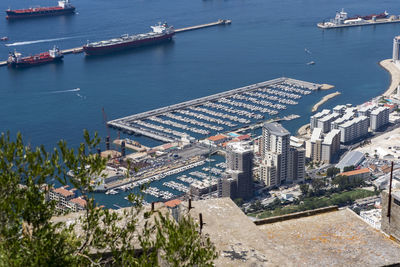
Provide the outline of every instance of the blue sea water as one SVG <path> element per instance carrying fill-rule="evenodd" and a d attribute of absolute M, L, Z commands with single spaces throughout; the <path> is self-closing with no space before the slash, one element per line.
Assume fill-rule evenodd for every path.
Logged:
<path fill-rule="evenodd" d="M 107 133 L 101 110 L 105 109 L 108 120 L 258 82 L 285 76 L 313 82 L 333 84 L 343 94 L 326 103 L 323 108 L 346 103 L 359 104 L 385 91 L 390 82 L 390 76 L 376 63 L 391 56 L 392 38 L 400 33 L 400 24 L 392 24 L 341 29 L 322 30 L 316 27 L 316 23 L 334 17 L 335 11 L 344 7 L 350 14 L 367 14 L 387 11 L 392 14 L 400 14 L 400 2 L 395 0 L 336 1 L 324 0 L 317 1 L 305 0 L 197 0 L 193 1 L 177 0 L 121 0 L 117 1 L 101 0 L 74 0 L 78 14 L 70 16 L 51 17 L 9 22 L 3 17 L 0 21 L 0 36 L 9 36 L 9 43 L 26 43 L 8 47 L 0 42 L 0 60 L 6 60 L 9 51 L 16 49 L 24 54 L 36 54 L 57 45 L 62 49 L 80 46 L 87 42 L 107 39 L 127 33 L 138 33 L 150 31 L 149 26 L 161 21 L 166 21 L 177 28 L 215 21 L 220 18 L 232 18 L 232 25 L 221 26 L 177 34 L 173 42 L 102 57 L 88 58 L 81 54 L 66 56 L 63 63 L 18 70 L 0 67 L 0 132 L 9 130 L 13 136 L 19 130 L 32 145 L 45 144 L 47 148 L 54 146 L 59 139 L 64 139 L 74 147 L 82 141 L 82 130 L 97 131 L 104 137 Z M 300 100 L 300 104 L 289 108 L 286 112 L 300 114 L 302 118 L 283 124 L 293 133 L 310 119 L 311 107 L 330 91 L 314 93 Z M 0 9 L 56 5 L 56 0 L 1 0 Z M 139 138 L 140 142 L 151 145 L 156 143 L 145 138 Z M 312 60 L 317 63 L 312 66 L 305 64 Z M 70 90 L 80 88 L 79 92 Z M 312 54 L 305 52 L 306 47 Z"/>

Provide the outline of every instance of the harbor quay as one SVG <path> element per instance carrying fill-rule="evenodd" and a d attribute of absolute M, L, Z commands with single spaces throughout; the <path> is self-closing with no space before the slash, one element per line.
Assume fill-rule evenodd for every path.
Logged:
<path fill-rule="evenodd" d="M 137 134 L 161 141 L 166 142 L 171 142 L 189 138 L 201 139 L 205 137 L 213 134 L 241 128 L 266 119 L 267 115 L 271 119 L 279 114 L 279 112 L 286 109 L 290 105 L 297 105 L 300 98 L 310 94 L 314 91 L 321 89 L 322 85 L 293 79 L 284 77 L 279 78 L 250 85 L 203 97 L 168 106 L 136 114 L 113 120 L 107 122 L 108 126 L 124 132 L 128 134 Z"/>

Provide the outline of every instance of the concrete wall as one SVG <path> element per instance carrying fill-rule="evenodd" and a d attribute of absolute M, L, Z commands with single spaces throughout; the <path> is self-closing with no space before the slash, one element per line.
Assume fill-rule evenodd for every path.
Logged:
<path fill-rule="evenodd" d="M 390 223 L 389 221 L 389 217 L 387 216 L 388 206 L 388 191 L 384 190 L 381 195 L 382 197 L 382 215 L 381 230 L 387 234 L 395 238 L 399 241 L 400 241 L 400 192 L 398 189 L 397 191 L 393 190 L 392 193 L 391 208 L 390 219 Z"/>

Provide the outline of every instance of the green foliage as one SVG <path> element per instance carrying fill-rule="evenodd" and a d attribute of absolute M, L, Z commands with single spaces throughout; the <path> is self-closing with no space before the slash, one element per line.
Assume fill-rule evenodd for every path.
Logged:
<path fill-rule="evenodd" d="M 241 198 L 237 198 L 233 200 L 236 205 L 240 207 L 241 206 L 243 205 L 243 199 Z"/>
<path fill-rule="evenodd" d="M 312 180 L 311 184 L 313 188 L 313 190 L 316 195 L 320 195 L 322 194 L 322 190 L 326 185 L 325 186 L 325 181 L 323 179 L 319 179 L 317 178 Z"/>
<path fill-rule="evenodd" d="M 332 181 L 332 184 L 337 186 L 340 191 L 347 190 L 364 185 L 365 181 L 361 178 L 352 178 L 350 179 L 349 177 L 341 175 L 338 175 L 340 176 L 336 176 Z"/>
<path fill-rule="evenodd" d="M 155 245 L 162 250 L 161 258 L 169 264 L 167 265 L 176 266 L 213 266 L 212 259 L 215 259 L 219 255 L 215 252 L 215 248 L 209 238 L 199 235 L 197 231 L 198 225 L 194 223 L 192 218 L 188 217 L 182 217 L 178 224 L 161 214 L 157 220 L 156 218 L 157 238 L 158 243 Z"/>
<path fill-rule="evenodd" d="M 335 167 L 331 167 L 327 169 L 327 175 L 328 177 L 332 177 L 339 173 L 340 173 L 340 169 Z"/>
<path fill-rule="evenodd" d="M 85 130 L 83 143 L 76 149 L 68 148 L 65 141 L 60 141 L 51 154 L 42 147 L 34 149 L 24 145 L 20 134 L 18 134 L 15 141 L 11 141 L 9 134 L 1 134 L 0 143 L 0 266 L 47 266 L 51 265 L 64 266 L 116 265 L 121 266 L 159 266 L 161 257 L 165 265 L 180 266 L 209 266 L 217 256 L 215 248 L 208 239 L 197 233 L 198 226 L 189 217 L 177 222 L 168 214 L 150 214 L 145 215 L 141 197 L 131 194 L 129 198 L 133 205 L 127 209 L 116 211 L 100 208 L 96 205 L 92 196 L 94 184 L 91 177 L 100 176 L 106 165 L 106 161 L 95 152 L 100 140 L 96 134 L 92 139 Z M 47 193 L 52 188 L 45 183 L 56 180 L 62 184 L 72 184 L 87 201 L 86 209 L 79 218 L 68 225 L 53 220 L 57 214 L 55 202 L 46 200 Z M 71 172 L 74 178 L 67 177 L 67 171 Z M 168 256 L 174 251 L 173 256 Z"/>
<path fill-rule="evenodd" d="M 306 196 L 308 194 L 309 190 L 309 185 L 307 184 L 301 184 L 300 187 L 301 192 L 303 196 Z"/>
<path fill-rule="evenodd" d="M 310 210 L 325 207 L 334 205 L 343 206 L 352 204 L 355 200 L 375 195 L 376 194 L 372 191 L 361 189 L 354 189 L 356 190 L 339 193 L 335 193 L 330 196 L 318 197 L 308 197 L 304 199 L 302 204 L 296 205 L 291 205 L 283 207 L 270 211 L 269 210 L 258 214 L 254 214 L 251 216 L 256 216 L 259 218 L 264 218 L 292 213 L 297 212 Z"/>
<path fill-rule="evenodd" d="M 344 167 L 343 171 L 345 172 L 354 170 L 355 168 L 355 166 L 353 165 L 349 166 Z"/>

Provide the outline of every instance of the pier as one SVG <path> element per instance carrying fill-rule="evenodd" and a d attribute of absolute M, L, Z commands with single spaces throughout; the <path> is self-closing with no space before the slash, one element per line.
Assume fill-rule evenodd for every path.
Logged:
<path fill-rule="evenodd" d="M 222 25 L 227 25 L 231 24 L 232 21 L 228 19 L 219 19 L 218 21 L 204 24 L 187 27 L 176 29 L 175 28 L 175 33 L 180 33 L 188 31 L 196 30 L 215 26 Z M 78 54 L 83 52 L 83 47 L 81 46 L 82 47 L 78 47 L 67 49 L 61 50 L 62 54 L 66 55 L 69 54 Z M 0 61 L 0 66 L 5 66 L 7 65 L 7 61 Z"/>
<path fill-rule="evenodd" d="M 175 33 L 179 33 L 189 31 L 206 28 L 215 26 L 220 25 L 226 25 L 231 24 L 231 20 L 219 19 L 218 21 L 205 24 L 198 25 L 194 26 L 177 29 L 176 28 Z"/>
<path fill-rule="evenodd" d="M 250 124 L 264 119 L 266 115 L 273 116 L 286 109 L 286 105 L 295 105 L 299 103 L 291 99 L 298 99 L 309 94 L 313 91 L 321 89 L 322 85 L 293 79 L 284 77 L 279 78 L 250 85 L 203 97 L 168 106 L 128 116 L 107 122 L 108 126 L 121 130 L 129 134 L 139 134 L 147 137 L 165 142 L 177 141 L 186 136 L 193 133 L 198 136 L 207 136 L 212 133 L 214 134 L 228 131 L 246 126 L 250 126 Z M 292 115 L 278 120 L 293 119 Z"/>
<path fill-rule="evenodd" d="M 322 105 L 330 99 L 335 97 L 341 94 L 338 90 L 337 92 L 329 94 L 325 96 L 317 103 L 312 107 L 312 112 L 316 112 L 321 105 Z"/>

